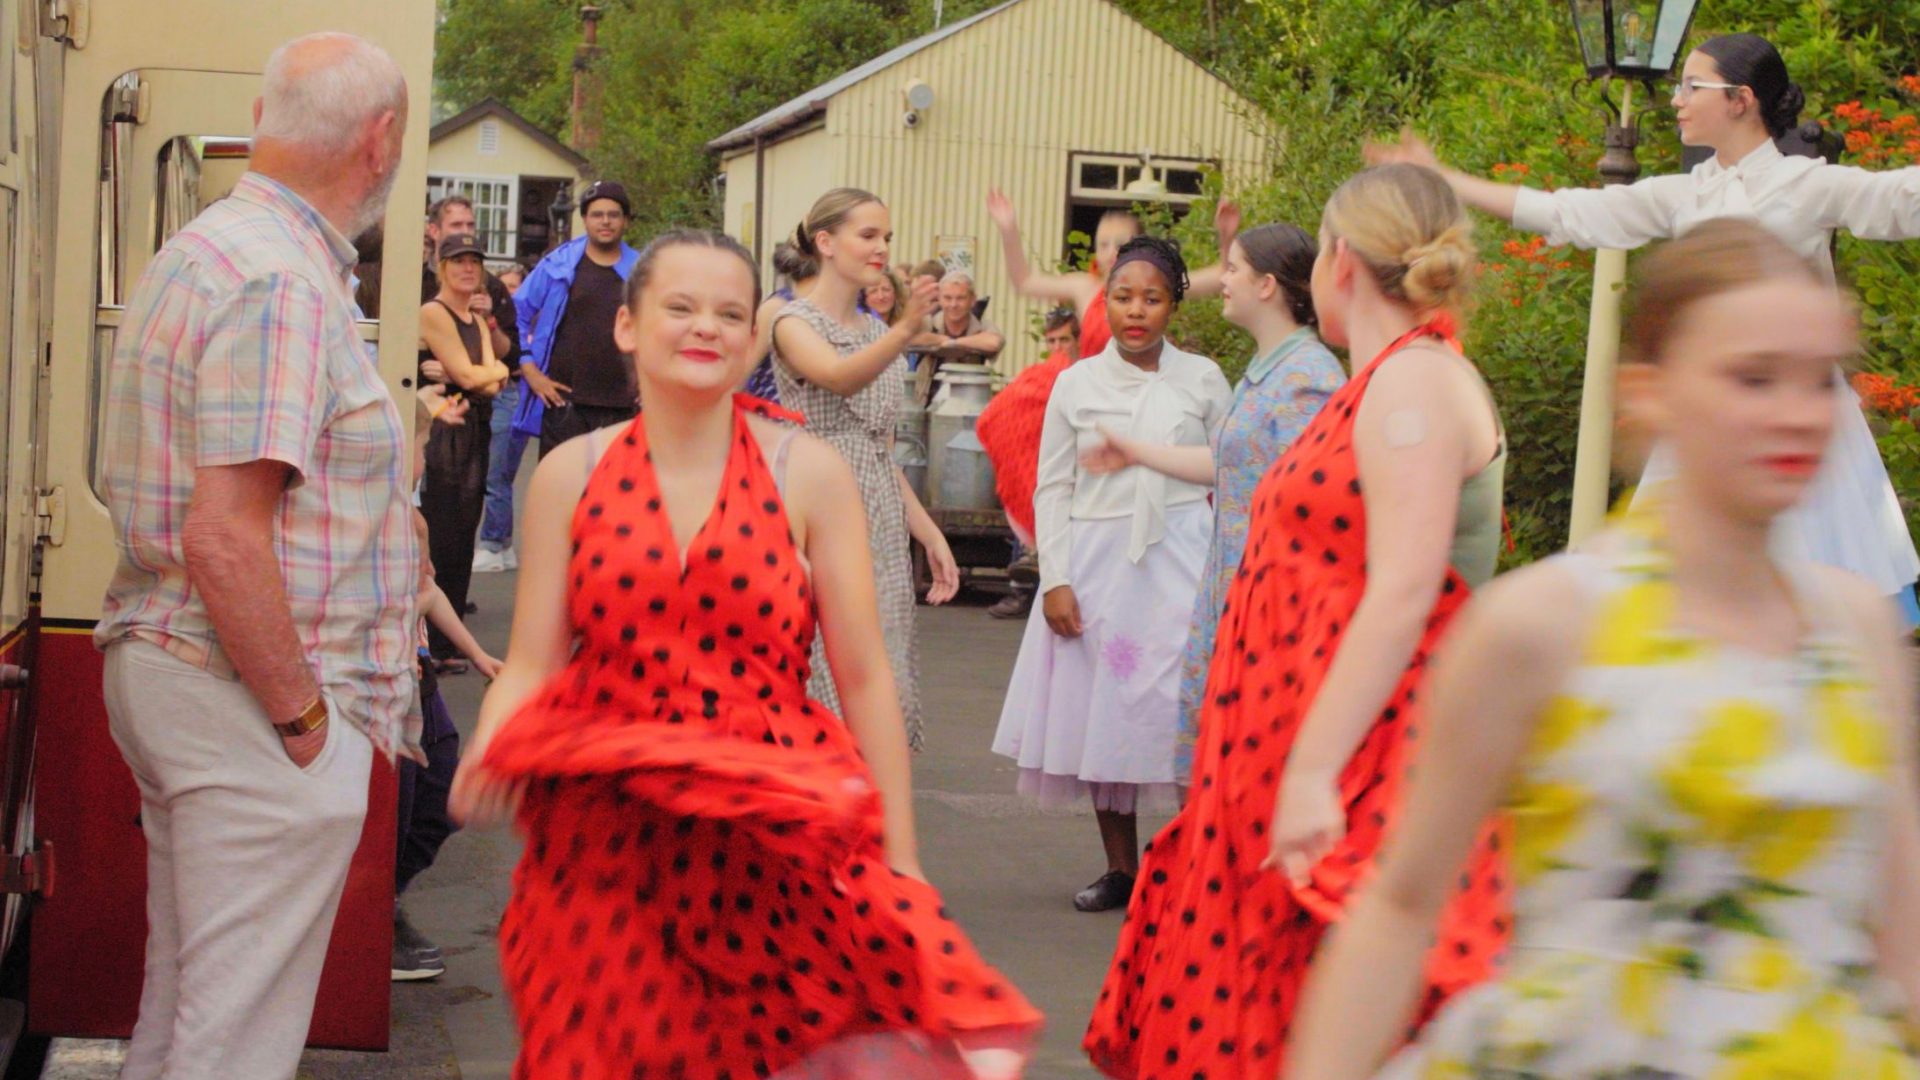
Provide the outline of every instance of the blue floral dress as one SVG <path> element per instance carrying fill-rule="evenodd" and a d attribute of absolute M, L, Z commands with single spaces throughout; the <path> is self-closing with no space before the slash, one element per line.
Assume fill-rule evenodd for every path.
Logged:
<path fill-rule="evenodd" d="M 1180 692 L 1180 731 L 1176 745 L 1175 776 L 1184 778 L 1190 774 L 1201 704 L 1224 600 L 1244 554 L 1253 494 L 1260 481 L 1346 379 L 1344 369 L 1311 328 L 1302 328 L 1250 364 L 1235 391 L 1232 407 L 1212 447 L 1216 464 L 1215 520 L 1209 557 L 1192 617 L 1192 629 L 1182 666 Z"/>

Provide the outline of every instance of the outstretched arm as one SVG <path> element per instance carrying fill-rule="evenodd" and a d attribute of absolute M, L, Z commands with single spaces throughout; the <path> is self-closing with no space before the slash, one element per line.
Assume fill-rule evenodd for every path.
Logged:
<path fill-rule="evenodd" d="M 489 654 L 477 641 L 461 619 L 442 590 L 436 584 L 427 586 L 421 614 L 452 643 L 488 679 L 494 678 L 501 670 L 501 662 Z"/>
<path fill-rule="evenodd" d="M 1631 249 L 1674 235 L 1678 210 L 1693 194 L 1696 186 L 1691 174 L 1654 176 L 1629 185 L 1616 184 L 1598 188 L 1562 188 L 1551 192 L 1478 178 L 1441 164 L 1428 144 L 1408 132 L 1398 144 L 1370 144 L 1364 149 L 1369 163 L 1407 162 L 1433 168 L 1448 182 L 1462 202 L 1530 232 L 1542 234 L 1554 245 L 1571 244 L 1584 249 Z"/>
<path fill-rule="evenodd" d="M 1433 170 L 1444 178 L 1460 200 L 1469 206 L 1509 222 L 1513 221 L 1516 197 L 1521 189 L 1516 185 L 1503 184 L 1470 175 L 1441 163 L 1432 148 L 1426 141 L 1407 128 L 1397 143 L 1368 143 L 1363 150 L 1365 159 L 1369 165 L 1401 163 L 1420 165 Z"/>
<path fill-rule="evenodd" d="M 1240 228 L 1242 217 L 1240 209 L 1236 203 L 1223 197 L 1216 203 L 1214 221 L 1219 258 L 1214 264 L 1190 271 L 1187 295 L 1194 297 L 1207 297 L 1219 295 L 1223 290 L 1225 263 L 1230 249 Z"/>
<path fill-rule="evenodd" d="M 1210 487 L 1216 483 L 1215 461 L 1210 447 L 1154 443 L 1121 436 L 1102 426 L 1098 430 L 1105 440 L 1104 444 L 1081 454 L 1081 467 L 1093 475 L 1111 474 L 1128 467 L 1139 466 L 1187 483 Z"/>
<path fill-rule="evenodd" d="M 1402 1036 L 1416 1003 L 1423 964 L 1439 911 L 1452 891 L 1474 838 L 1507 791 L 1509 779 L 1538 717 L 1576 659 L 1580 619 L 1568 616 L 1584 607 L 1578 586 L 1560 566 L 1536 565 L 1492 584 L 1459 616 L 1432 677 L 1424 756 L 1407 805 L 1380 861 L 1378 877 L 1361 895 L 1314 965 L 1293 1029 L 1290 1075 L 1308 1080 L 1360 1080 L 1373 1075 Z"/>
<path fill-rule="evenodd" d="M 987 203 L 988 212 L 1000 234 L 1009 280 L 1017 292 L 1039 299 L 1072 305 L 1076 311 L 1083 309 L 1097 291 L 1099 286 L 1090 275 L 1062 275 L 1042 273 L 1033 269 L 1025 252 L 1014 209 L 1009 199 L 997 188 L 989 192 Z"/>
<path fill-rule="evenodd" d="M 875 342 L 845 356 L 804 321 L 794 317 L 780 318 L 777 312 L 771 335 L 780 359 L 809 382 L 843 396 L 852 396 L 881 376 L 906 349 L 932 306 L 935 286 L 929 278 L 912 285 L 905 316 Z"/>
<path fill-rule="evenodd" d="M 1915 698 L 1914 657 L 1906 632 L 1896 622 L 1894 607 L 1869 584 L 1839 571 L 1815 567 L 1827 580 L 1820 591 L 1837 599 L 1851 618 L 1854 639 L 1862 643 L 1875 693 L 1866 704 L 1873 712 L 1868 721 L 1883 725 L 1883 756 L 1890 765 L 1891 797 L 1884 802 L 1886 846 L 1880 903 L 1874 915 L 1877 968 L 1904 992 L 1909 1023 L 1920 1023 L 1920 797 L 1911 763 L 1914 759 Z"/>

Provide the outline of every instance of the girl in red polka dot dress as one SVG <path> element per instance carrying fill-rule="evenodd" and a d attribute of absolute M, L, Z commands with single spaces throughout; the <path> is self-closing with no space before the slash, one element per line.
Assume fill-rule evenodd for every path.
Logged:
<path fill-rule="evenodd" d="M 1267 1080 L 1280 1075 L 1291 1015 L 1319 941 L 1370 874 L 1377 849 L 1400 809 L 1404 776 L 1416 757 L 1426 663 L 1470 589 L 1493 573 L 1499 530 L 1505 443 L 1486 385 L 1451 343 L 1448 310 L 1466 291 L 1474 253 L 1463 208 L 1437 174 L 1411 165 L 1362 172 L 1337 191 L 1326 208 L 1310 289 L 1328 342 L 1348 348 L 1356 369 L 1255 489 L 1246 554 L 1228 593 L 1202 703 L 1190 800 L 1148 849 L 1122 936 L 1084 1043 L 1096 1067 L 1116 1078 Z M 1505 878 L 1490 840 L 1482 841 L 1442 922 L 1426 970 L 1426 1015 L 1448 994 L 1487 977 L 1506 932 Z"/>
<path fill-rule="evenodd" d="M 531 488 L 511 646 L 454 789 L 454 810 L 475 824 L 515 819 L 527 841 L 501 931 L 503 966 L 521 1030 L 517 1078 L 1016 1077 L 1040 1015 L 975 952 L 917 866 L 904 726 L 881 636 L 858 488 L 839 455 L 760 402 L 732 396 L 750 357 L 758 284 L 750 255 L 714 233 L 674 232 L 655 240 L 636 265 L 614 335 L 635 360 L 647 409 L 631 425 L 575 439 L 541 461 Z M 816 619 L 846 708 L 845 724 L 805 695 Z"/>

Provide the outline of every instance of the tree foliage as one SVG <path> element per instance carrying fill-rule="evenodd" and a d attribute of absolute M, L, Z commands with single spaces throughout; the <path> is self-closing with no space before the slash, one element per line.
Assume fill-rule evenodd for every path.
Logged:
<path fill-rule="evenodd" d="M 1273 175 L 1238 192 L 1249 224 L 1281 219 L 1314 229 L 1330 192 L 1361 166 L 1361 143 L 1412 126 L 1430 138 L 1446 161 L 1475 173 L 1546 187 L 1591 185 L 1607 114 L 1579 64 L 1564 0 L 1118 0 L 1119 6 L 1229 80 L 1283 132 Z M 705 142 L 790 97 L 933 27 L 934 0 L 602 0 L 606 113 L 595 168 L 628 181 L 636 196 L 636 234 L 665 224 L 716 222 Z M 1549 249 L 1495 221 L 1475 225 L 1484 261 L 1478 303 L 1467 319 L 1467 346 L 1501 403 L 1511 442 L 1508 503 L 1515 561 L 1557 551 L 1566 537 L 1592 265 L 1586 253 Z M 1890 117 L 1915 105 L 1899 84 L 1920 54 L 1920 0 L 1746 0 L 1703 6 L 1693 36 L 1750 28 L 1777 42 L 1810 99 L 1808 116 L 1845 127 L 1837 108 L 1854 101 Z M 550 130 L 563 132 L 578 14 L 573 0 L 441 0 L 438 87 L 451 108 L 494 94 Z M 1867 300 L 1867 368 L 1913 382 L 1908 346 L 1920 329 L 1920 247 L 1846 241 L 1837 265 Z M 1178 333 L 1237 373 L 1252 344 L 1218 316 L 1218 304 L 1199 302 L 1182 311 Z M 1639 100 L 1642 166 L 1648 174 L 1679 171 L 1681 156 L 1663 86 L 1653 101 Z M 1206 201 L 1184 222 L 1158 221 L 1182 240 L 1196 265 L 1215 256 Z M 1890 453 L 1920 485 L 1920 434 L 1909 424 L 1888 434 Z M 943 18 L 962 19 L 995 0 L 944 0 Z"/>

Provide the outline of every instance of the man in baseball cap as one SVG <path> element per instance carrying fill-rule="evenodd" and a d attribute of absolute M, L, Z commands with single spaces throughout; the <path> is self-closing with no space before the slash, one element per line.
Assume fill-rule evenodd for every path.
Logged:
<path fill-rule="evenodd" d="M 610 200 L 618 205 L 624 216 L 631 217 L 631 202 L 624 186 L 618 182 L 606 180 L 597 180 L 588 185 L 580 197 L 580 209 L 583 216 L 589 213 L 593 203 L 599 200 Z"/>
<path fill-rule="evenodd" d="M 522 397 L 515 415 L 515 429 L 539 437 L 542 456 L 566 440 L 590 431 L 630 420 L 638 410 L 638 393 L 630 361 L 613 343 L 612 322 L 624 299 L 624 284 L 639 256 L 623 239 L 632 206 L 623 184 L 601 179 L 587 186 L 578 199 L 586 233 L 551 251 L 530 273 L 514 297 L 526 328 L 521 367 L 529 392 Z"/>

